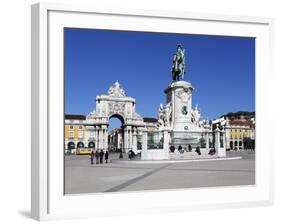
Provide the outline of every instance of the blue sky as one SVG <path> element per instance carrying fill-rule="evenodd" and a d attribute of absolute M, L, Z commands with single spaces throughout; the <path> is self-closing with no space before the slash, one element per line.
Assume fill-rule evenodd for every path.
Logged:
<path fill-rule="evenodd" d="M 65 28 L 64 34 L 65 42 L 64 50 L 65 54 L 65 114 L 81 114 L 86 115 L 95 109 L 95 95 L 105 94 L 111 85 L 118 79 L 125 91 L 126 95 L 136 98 L 136 110 L 143 117 L 156 117 L 160 102 L 165 103 L 164 89 L 170 84 L 172 79 L 170 71 L 177 44 L 181 44 L 186 50 L 186 71 L 185 80 L 190 82 L 195 88 L 193 95 L 193 106 L 198 104 L 201 109 L 202 117 L 212 119 L 228 112 L 242 111 L 255 111 L 255 38 L 218 36 L 139 32 Z M 113 119 L 112 124 L 117 123 Z"/>

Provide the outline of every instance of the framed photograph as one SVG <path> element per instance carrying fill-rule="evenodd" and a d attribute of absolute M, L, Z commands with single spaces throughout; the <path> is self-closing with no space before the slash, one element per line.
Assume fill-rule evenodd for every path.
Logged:
<path fill-rule="evenodd" d="M 162 212 L 179 212 L 187 210 L 268 205 L 273 204 L 273 144 L 270 132 L 270 116 L 271 106 L 268 97 L 271 90 L 273 36 L 273 19 L 269 18 L 177 12 L 111 9 L 102 9 L 86 6 L 39 3 L 32 6 L 32 170 L 31 209 L 32 217 L 38 220 L 108 216 Z"/>

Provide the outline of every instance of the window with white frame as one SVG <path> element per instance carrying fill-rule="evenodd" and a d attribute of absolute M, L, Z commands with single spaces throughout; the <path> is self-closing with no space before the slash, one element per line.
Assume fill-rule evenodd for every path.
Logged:
<path fill-rule="evenodd" d="M 69 134 L 70 139 L 74 139 L 74 133 L 73 129 L 70 129 Z"/>
<path fill-rule="evenodd" d="M 83 131 L 82 128 L 81 130 L 79 126 L 78 137 L 80 139 L 84 138 L 83 137 Z"/>

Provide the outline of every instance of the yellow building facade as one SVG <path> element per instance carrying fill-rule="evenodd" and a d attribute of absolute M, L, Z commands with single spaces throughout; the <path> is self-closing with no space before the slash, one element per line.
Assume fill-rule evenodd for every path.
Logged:
<path fill-rule="evenodd" d="M 86 121 L 86 117 L 82 115 L 65 115 L 64 133 L 65 143 L 65 152 L 68 153 L 76 153 L 78 149 L 82 149 L 92 147 L 90 148 L 94 148 L 95 143 L 93 142 L 89 142 L 87 138 L 86 137 L 86 127 L 84 124 L 85 119 Z"/>
<path fill-rule="evenodd" d="M 253 121 L 247 120 L 240 120 L 236 119 L 238 120 L 231 120 L 227 122 L 225 126 L 226 138 L 226 145 L 227 149 L 232 150 L 237 150 L 252 149 L 254 148 L 255 132 L 255 126 Z"/>

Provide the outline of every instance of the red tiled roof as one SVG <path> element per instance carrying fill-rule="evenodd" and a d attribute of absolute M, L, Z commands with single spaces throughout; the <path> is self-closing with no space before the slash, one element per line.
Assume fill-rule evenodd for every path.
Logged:
<path fill-rule="evenodd" d="M 251 121 L 247 120 L 230 120 L 229 123 L 229 125 L 238 126 L 253 126 L 253 123 Z"/>

